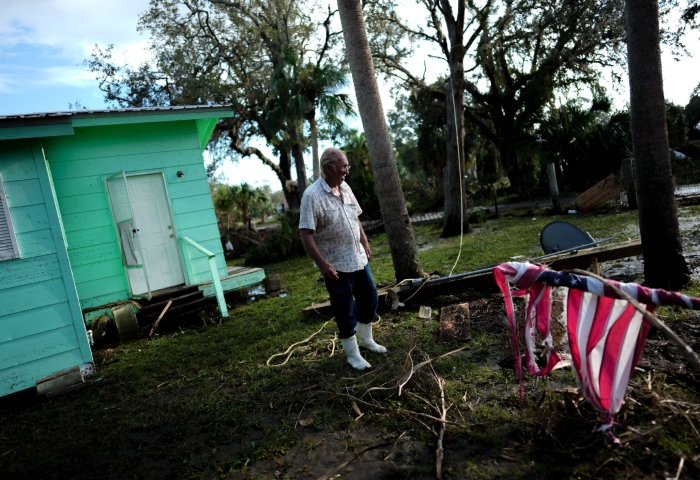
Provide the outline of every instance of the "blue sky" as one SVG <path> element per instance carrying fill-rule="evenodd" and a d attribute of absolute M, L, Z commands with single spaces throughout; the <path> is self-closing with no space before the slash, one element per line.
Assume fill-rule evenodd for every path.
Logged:
<path fill-rule="evenodd" d="M 25 113 L 41 111 L 67 110 L 69 104 L 78 101 L 92 109 L 106 107 L 93 75 L 83 69 L 82 63 L 96 44 L 104 46 L 112 42 L 125 59 L 138 60 L 144 57 L 144 48 L 148 41 L 136 31 L 138 14 L 147 8 L 148 0 L 120 0 L 116 1 L 96 0 L 0 0 L 1 13 L 0 20 L 0 114 Z"/>
<path fill-rule="evenodd" d="M 148 0 L 0 0 L 0 114 L 11 114 L 67 110 L 76 101 L 87 108 L 96 109 L 107 107 L 93 74 L 86 72 L 82 64 L 96 44 L 104 48 L 109 44 L 114 44 L 114 59 L 137 65 L 146 59 L 147 38 L 137 31 L 138 15 L 148 8 Z M 695 31 L 686 40 L 689 51 L 696 54 L 696 58 L 686 58 L 679 62 L 673 61 L 668 53 L 664 55 L 664 73 L 666 98 L 685 106 L 693 89 L 700 81 L 700 69 L 698 65 L 700 53 L 700 32 Z M 269 168 L 256 159 L 245 159 L 236 164 L 228 164 L 223 172 L 231 183 L 246 181 L 254 185 L 269 183 L 273 189 L 279 188 L 278 181 Z M 626 81 L 616 99 L 620 107 L 626 100 Z M 382 98 L 386 109 L 392 105 L 386 88 Z"/>

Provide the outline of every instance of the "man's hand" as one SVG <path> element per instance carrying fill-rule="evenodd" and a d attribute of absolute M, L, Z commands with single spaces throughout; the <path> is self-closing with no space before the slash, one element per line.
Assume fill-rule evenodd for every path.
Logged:
<path fill-rule="evenodd" d="M 371 259 L 372 253 L 367 241 L 366 242 L 366 238 L 364 242 L 361 242 L 367 257 L 368 261 L 372 260 Z"/>
<path fill-rule="evenodd" d="M 314 261 L 320 270 L 324 278 L 329 281 L 337 281 L 339 277 L 333 265 L 326 261 L 317 249 L 313 234 L 314 234 L 313 230 L 307 229 L 300 229 L 300 233 L 303 245 L 307 253 Z"/>
<path fill-rule="evenodd" d="M 324 262 L 324 264 L 319 266 L 321 272 L 324 278 L 329 281 L 338 281 L 339 277 L 334 267 L 328 262 Z"/>
<path fill-rule="evenodd" d="M 368 240 L 362 227 L 362 225 L 358 217 L 357 221 L 359 226 L 360 238 L 360 242 L 366 254 L 368 262 L 369 261 L 370 261 L 372 255 Z"/>

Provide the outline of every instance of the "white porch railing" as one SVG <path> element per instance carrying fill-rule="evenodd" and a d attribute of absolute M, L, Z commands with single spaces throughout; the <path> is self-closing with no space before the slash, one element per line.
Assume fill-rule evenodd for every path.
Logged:
<path fill-rule="evenodd" d="M 211 252 L 188 237 L 184 236 L 180 236 L 179 239 L 188 261 L 188 266 L 190 278 L 192 278 L 193 274 L 191 267 L 192 260 L 190 254 L 190 249 L 187 247 L 192 247 L 202 253 L 208 258 L 209 267 L 211 274 L 212 282 L 216 295 L 218 306 L 222 317 L 228 317 L 228 311 L 224 296 L 223 288 L 222 287 L 215 262 L 215 254 Z"/>

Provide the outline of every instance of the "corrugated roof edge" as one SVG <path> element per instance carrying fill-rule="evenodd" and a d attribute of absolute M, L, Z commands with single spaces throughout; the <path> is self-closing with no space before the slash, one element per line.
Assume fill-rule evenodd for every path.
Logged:
<path fill-rule="evenodd" d="M 167 114 L 176 112 L 197 111 L 230 111 L 233 109 L 224 105 L 193 105 L 189 106 L 148 107 L 136 108 L 125 108 L 90 110 L 82 110 L 28 113 L 24 114 L 0 115 L 0 128 L 6 127 L 33 126 L 70 123 L 72 118 L 91 118 L 107 116 L 122 116 L 146 114 Z"/>

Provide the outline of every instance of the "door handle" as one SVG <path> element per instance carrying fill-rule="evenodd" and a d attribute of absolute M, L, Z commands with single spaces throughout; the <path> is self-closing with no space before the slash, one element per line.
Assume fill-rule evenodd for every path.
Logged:
<path fill-rule="evenodd" d="M 169 236 L 170 238 L 174 238 L 174 234 L 170 234 Z"/>

